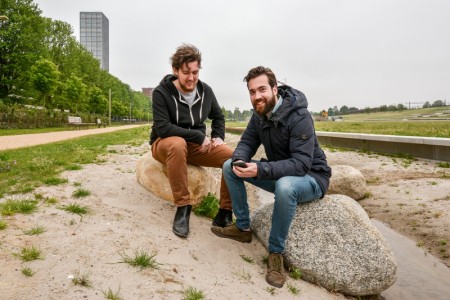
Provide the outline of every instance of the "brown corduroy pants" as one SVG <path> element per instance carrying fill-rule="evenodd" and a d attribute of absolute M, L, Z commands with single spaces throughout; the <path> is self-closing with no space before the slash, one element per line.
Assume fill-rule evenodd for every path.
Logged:
<path fill-rule="evenodd" d="M 232 156 L 233 149 L 226 145 L 222 145 L 211 148 L 209 152 L 200 152 L 201 145 L 186 142 L 183 138 L 174 136 L 175 137 L 159 138 L 153 143 L 151 148 L 153 157 L 161 163 L 167 165 L 167 173 L 173 196 L 175 206 L 179 207 L 190 204 L 190 196 L 188 187 L 187 164 L 209 167 L 222 168 L 223 163 Z M 220 208 L 231 210 L 232 208 L 229 192 L 222 174 L 221 178 L 220 195 Z"/>

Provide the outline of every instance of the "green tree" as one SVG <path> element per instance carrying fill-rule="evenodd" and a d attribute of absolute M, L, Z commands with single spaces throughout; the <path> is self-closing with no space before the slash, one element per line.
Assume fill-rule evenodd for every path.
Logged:
<path fill-rule="evenodd" d="M 66 80 L 63 92 L 64 96 L 68 101 L 68 106 L 71 110 L 76 112 L 81 111 L 87 111 L 88 107 L 86 99 L 84 98 L 86 90 L 86 86 L 80 78 L 73 74 Z"/>
<path fill-rule="evenodd" d="M 427 101 L 423 104 L 423 108 L 427 108 L 431 107 L 431 105 L 429 101 Z"/>
<path fill-rule="evenodd" d="M 19 102 L 26 96 L 32 95 L 33 91 L 28 77 L 31 66 L 42 57 L 46 57 L 47 53 L 47 49 L 42 41 L 46 31 L 46 20 L 40 16 L 41 12 L 32 0 L 1 0 L 0 9 L 0 15 L 4 15 L 8 16 L 9 20 L 0 23 L 0 99 L 8 99 L 9 103 Z"/>
<path fill-rule="evenodd" d="M 434 101 L 431 105 L 431 107 L 440 107 L 445 106 L 443 101 L 441 100 L 438 100 Z"/>
<path fill-rule="evenodd" d="M 44 59 L 40 59 L 31 69 L 30 78 L 34 87 L 40 94 L 41 98 L 39 102 L 44 107 L 48 107 L 52 108 L 53 104 L 51 101 L 52 94 L 56 89 L 59 83 L 58 78 L 59 80 L 60 73 L 57 68 L 55 64 L 51 61 Z"/>
<path fill-rule="evenodd" d="M 93 112 L 99 114 L 106 114 L 108 106 L 108 100 L 104 95 L 101 89 L 95 86 L 89 89 L 89 107 L 90 112 Z"/>
<path fill-rule="evenodd" d="M 344 115 L 347 114 L 349 109 L 348 110 L 348 106 L 345 105 L 341 107 L 340 110 L 340 114 Z"/>

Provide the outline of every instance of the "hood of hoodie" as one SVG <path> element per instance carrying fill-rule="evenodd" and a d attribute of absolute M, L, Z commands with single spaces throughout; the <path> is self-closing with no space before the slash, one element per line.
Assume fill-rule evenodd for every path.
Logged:
<path fill-rule="evenodd" d="M 307 110 L 308 104 L 306 97 L 302 92 L 295 89 L 291 87 L 286 85 L 278 86 L 278 93 L 283 99 L 283 103 L 279 108 L 269 119 L 275 122 L 283 122 L 283 119 L 287 116 L 293 111 L 304 109 Z"/>
<path fill-rule="evenodd" d="M 172 82 L 178 78 L 176 76 L 172 74 L 167 74 L 169 75 L 164 76 L 160 83 L 160 86 L 167 90 L 171 95 L 176 96 L 174 97 L 179 100 L 180 94 L 175 85 L 175 84 Z M 202 95 L 203 87 L 202 83 L 199 79 L 197 85 L 198 92 L 201 96 Z"/>

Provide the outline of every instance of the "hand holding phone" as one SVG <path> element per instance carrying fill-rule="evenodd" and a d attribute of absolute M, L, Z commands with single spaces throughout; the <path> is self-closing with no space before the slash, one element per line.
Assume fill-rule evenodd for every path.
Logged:
<path fill-rule="evenodd" d="M 243 168 L 247 168 L 247 164 L 245 162 L 241 161 L 236 161 L 231 164 L 234 166 L 235 166 Z"/>

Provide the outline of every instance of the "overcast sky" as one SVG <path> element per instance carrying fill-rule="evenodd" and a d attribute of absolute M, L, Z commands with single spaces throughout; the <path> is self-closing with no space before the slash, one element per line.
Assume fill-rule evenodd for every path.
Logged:
<path fill-rule="evenodd" d="M 156 87 L 165 74 L 171 73 L 169 58 L 181 43 L 190 43 L 198 47 L 203 55 L 202 69 L 199 77 L 212 87 L 221 106 L 231 110 L 238 106 L 241 110 L 252 108 L 243 78 L 250 68 L 260 65 L 272 68 L 278 79 L 302 91 L 309 100 L 309 110 L 318 111 L 332 107 L 345 105 L 361 108 L 403 103 L 442 100 L 450 101 L 450 1 L 446 0 L 275 0 L 193 0 L 189 1 L 175 0 L 127 0 L 35 0 L 44 16 L 67 22 L 72 25 L 75 35 L 79 41 L 79 11 L 102 11 L 109 20 L 110 46 L 110 73 L 140 92 L 142 87 Z"/>

